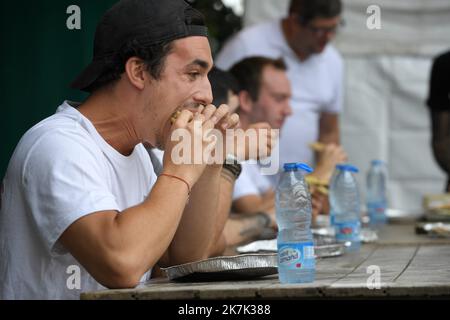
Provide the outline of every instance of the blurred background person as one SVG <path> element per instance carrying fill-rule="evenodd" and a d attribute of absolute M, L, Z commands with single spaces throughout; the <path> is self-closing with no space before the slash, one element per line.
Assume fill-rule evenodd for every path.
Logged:
<path fill-rule="evenodd" d="M 212 104 L 218 107 L 222 104 L 226 104 L 230 107 L 230 112 L 235 112 L 239 106 L 239 102 L 237 94 L 239 90 L 238 84 L 236 80 L 232 74 L 228 72 L 218 68 L 214 66 L 208 75 L 209 80 L 211 85 L 213 96 L 213 100 Z"/>
<path fill-rule="evenodd" d="M 436 57 L 433 62 L 430 80 L 429 96 L 427 102 L 430 111 L 432 131 L 432 148 L 434 156 L 439 166 L 447 175 L 447 183 L 445 189 L 446 192 L 450 192 L 450 51 Z"/>
<path fill-rule="evenodd" d="M 235 64 L 230 70 L 239 83 L 239 108 L 237 112 L 240 117 L 241 128 L 246 129 L 259 123 L 267 122 L 272 129 L 282 129 L 286 119 L 291 115 L 292 111 L 290 104 L 292 94 L 290 82 L 287 76 L 287 66 L 282 59 L 274 59 L 263 57 L 249 57 Z M 256 214 L 260 212 L 268 213 L 271 219 L 271 226 L 276 230 L 275 209 L 275 189 L 272 185 L 269 176 L 261 174 L 261 167 L 257 164 L 251 164 L 244 161 L 241 175 L 235 184 L 233 199 L 233 208 L 235 212 L 246 214 Z M 336 164 L 346 160 L 346 154 L 342 148 L 330 143 L 323 152 L 326 157 L 318 163 L 316 170 L 309 175 L 319 180 L 328 182 Z M 313 216 L 317 216 L 322 210 L 328 199 L 321 192 L 312 192 Z M 281 135 L 286 134 L 282 131 Z"/>
<path fill-rule="evenodd" d="M 292 96 L 291 100 L 292 116 L 288 117 L 282 131 L 280 143 L 280 164 L 288 162 L 305 162 L 314 166 L 314 153 L 309 147 L 311 142 L 319 141 L 325 144 L 339 144 L 339 121 L 338 116 L 342 108 L 342 91 L 343 63 L 339 54 L 329 42 L 333 39 L 341 23 L 341 14 L 342 6 L 340 0 L 291 0 L 288 16 L 280 20 L 272 21 L 252 26 L 243 30 L 226 43 L 215 61 L 219 67 L 227 69 L 243 58 L 251 56 L 263 56 L 274 58 L 283 57 L 288 67 L 287 73 L 292 86 Z M 317 161 L 321 160 L 322 154 L 317 154 Z"/>
<path fill-rule="evenodd" d="M 262 212 L 252 215 L 235 214 L 231 209 L 234 188 L 236 179 L 240 176 L 242 169 L 240 162 L 231 161 L 235 163 L 226 163 L 223 167 L 220 185 L 219 215 L 216 226 L 220 235 L 213 243 L 214 243 L 210 250 L 210 256 L 216 256 L 221 255 L 225 252 L 226 248 L 260 238 L 266 232 L 272 221 L 266 213 Z M 214 67 L 208 75 L 211 85 L 213 96 L 213 105 L 218 106 L 223 104 L 227 104 L 232 112 L 236 112 L 239 107 L 239 86 L 237 81 L 231 73 Z M 261 128 L 271 130 L 269 123 L 259 123 L 252 127 L 256 129 Z M 242 159 L 248 159 L 251 150 L 241 150 L 244 152 L 238 157 Z M 267 146 L 271 150 L 270 141 Z"/>

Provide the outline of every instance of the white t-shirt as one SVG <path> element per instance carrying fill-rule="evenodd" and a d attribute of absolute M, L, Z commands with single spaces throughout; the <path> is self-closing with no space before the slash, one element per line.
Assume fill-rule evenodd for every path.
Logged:
<path fill-rule="evenodd" d="M 81 292 L 105 289 L 96 282 L 65 248 L 57 241 L 67 227 L 80 218 L 91 213 L 106 210 L 115 210 L 120 211 L 140 203 L 146 198 L 156 180 L 148 153 L 142 144 L 137 145 L 130 156 L 124 156 L 111 147 L 98 133 L 92 123 L 68 103 L 64 102 L 58 109 L 56 114 L 42 121 L 29 130 L 21 139 L 10 161 L 4 181 L 4 189 L 1 196 L 0 223 L 0 299 L 78 299 Z M 150 271 L 144 275 L 142 281 L 149 277 Z M 77 270 L 81 271 L 78 284 Z"/>
<path fill-rule="evenodd" d="M 235 182 L 233 194 L 233 200 L 236 200 L 242 197 L 252 195 L 262 196 L 266 192 L 272 188 L 272 184 L 269 178 L 269 176 L 261 174 L 261 169 L 259 165 L 255 163 L 243 162 L 242 165 L 242 171 L 240 176 Z"/>
<path fill-rule="evenodd" d="M 286 41 L 281 26 L 281 21 L 272 21 L 247 28 L 243 30 L 227 42 L 215 61 L 217 66 L 224 69 L 229 69 L 232 65 L 246 57 L 257 56 L 264 56 L 272 58 L 283 58 L 288 67 L 288 76 L 291 82 L 293 95 L 290 103 L 294 113 L 286 121 L 281 131 L 280 144 L 280 169 L 284 163 L 293 162 L 303 162 L 313 165 L 313 154 L 308 145 L 317 140 L 319 132 L 319 118 L 321 112 L 338 113 L 342 110 L 342 97 L 343 63 L 339 54 L 331 45 L 327 46 L 323 53 L 313 55 L 303 62 L 299 60 Z"/>

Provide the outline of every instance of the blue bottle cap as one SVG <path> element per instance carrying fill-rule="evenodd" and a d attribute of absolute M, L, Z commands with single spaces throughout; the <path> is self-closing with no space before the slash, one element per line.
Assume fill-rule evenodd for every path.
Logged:
<path fill-rule="evenodd" d="M 371 161 L 371 164 L 374 165 L 384 165 L 385 163 L 383 160 L 375 159 Z"/>
<path fill-rule="evenodd" d="M 297 170 L 297 166 L 296 163 L 285 163 L 283 167 L 284 171 L 288 172 L 289 171 L 295 171 Z"/>
<path fill-rule="evenodd" d="M 337 167 L 336 168 L 341 171 L 347 171 L 355 173 L 358 173 L 359 171 L 360 170 L 356 167 L 350 164 L 339 164 L 335 166 Z"/>
<path fill-rule="evenodd" d="M 311 167 L 304 163 L 297 163 L 296 166 L 299 169 L 306 171 L 308 173 L 314 172 L 313 171 L 313 169 Z"/>

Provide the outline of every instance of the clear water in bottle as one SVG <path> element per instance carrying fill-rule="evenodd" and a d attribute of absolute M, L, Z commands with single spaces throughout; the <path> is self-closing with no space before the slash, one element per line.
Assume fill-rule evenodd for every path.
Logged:
<path fill-rule="evenodd" d="M 330 202 L 330 213 L 331 225 L 334 227 L 337 241 L 342 242 L 350 242 L 350 246 L 346 249 L 349 251 L 355 251 L 359 250 L 361 241 L 360 240 L 361 223 L 360 220 L 360 205 L 358 185 L 353 174 L 358 172 L 357 168 L 348 164 L 338 164 L 330 184 L 329 196 Z"/>
<path fill-rule="evenodd" d="M 386 223 L 387 219 L 386 212 L 387 204 L 386 187 L 387 175 L 387 171 L 385 162 L 378 160 L 374 160 L 371 162 L 371 166 L 367 174 L 366 187 L 366 203 L 369 217 L 370 221 L 370 226 L 375 227 L 379 227 Z"/>
<path fill-rule="evenodd" d="M 311 168 L 304 164 L 296 163 L 284 164 L 284 171 L 281 176 L 276 192 L 276 216 L 278 228 L 277 246 L 278 248 L 278 264 L 279 278 L 281 283 L 304 283 L 313 282 L 315 278 L 315 264 L 314 247 L 312 235 L 310 227 L 312 210 L 310 193 L 302 172 L 312 172 Z"/>

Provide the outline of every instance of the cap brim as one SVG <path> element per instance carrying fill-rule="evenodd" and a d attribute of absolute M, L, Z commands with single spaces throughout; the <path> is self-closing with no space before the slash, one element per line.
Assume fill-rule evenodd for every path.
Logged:
<path fill-rule="evenodd" d="M 82 72 L 71 84 L 71 88 L 89 92 L 89 90 L 87 90 L 102 73 L 105 69 L 106 65 L 104 61 L 98 61 L 94 61 L 89 64 Z"/>

